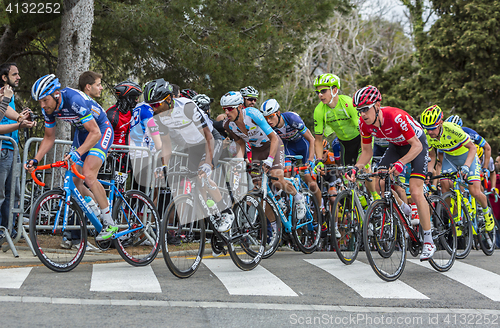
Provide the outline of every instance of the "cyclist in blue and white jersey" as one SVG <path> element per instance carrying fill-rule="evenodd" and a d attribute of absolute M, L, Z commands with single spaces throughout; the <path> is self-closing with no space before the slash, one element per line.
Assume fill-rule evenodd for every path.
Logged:
<path fill-rule="evenodd" d="M 484 151 L 484 159 L 482 165 L 482 172 L 488 176 L 490 176 L 490 172 L 488 168 L 490 162 L 491 152 L 491 147 L 487 141 L 479 134 L 473 129 L 467 127 L 463 127 L 463 122 L 461 118 L 457 115 L 452 115 L 445 121 L 454 123 L 462 127 L 462 130 L 468 134 L 472 142 L 480 147 L 483 147 Z"/>
<path fill-rule="evenodd" d="M 27 161 L 24 166 L 29 172 L 33 171 L 38 163 L 53 146 L 55 139 L 56 117 L 73 125 L 76 129 L 70 153 L 65 156 L 64 160 L 77 164 L 77 168 L 85 177 L 85 182 L 90 190 L 85 187 L 82 180 L 75 178 L 75 185 L 82 195 L 91 197 L 97 202 L 101 210 L 101 215 L 104 227 L 95 240 L 104 240 L 110 238 L 119 229 L 114 224 L 111 215 L 108 202 L 104 188 L 97 180 L 98 171 L 106 159 L 107 153 L 113 141 L 114 132 L 102 107 L 81 91 L 70 88 L 60 89 L 61 85 L 53 73 L 39 78 L 34 84 L 31 91 L 33 99 L 40 103 L 45 121 L 45 127 L 44 136 L 37 153 L 33 159 Z"/>
<path fill-rule="evenodd" d="M 260 111 L 256 108 L 250 107 L 244 108 L 243 103 L 243 98 L 240 92 L 231 91 L 222 96 L 220 103 L 226 114 L 227 118 L 224 123 L 224 127 L 228 133 L 231 139 L 235 140 L 239 146 L 236 157 L 243 158 L 243 152 L 245 149 L 245 142 L 250 143 L 252 154 L 252 163 L 262 163 L 263 169 L 279 180 L 272 180 L 273 185 L 294 196 L 297 206 L 297 216 L 300 220 L 305 216 L 306 210 L 305 201 L 303 197 L 290 182 L 284 179 L 284 146 L 282 141 L 269 125 Z"/>
<path fill-rule="evenodd" d="M 314 160 L 315 156 L 314 143 L 314 138 L 311 132 L 307 128 L 299 115 L 293 112 L 285 112 L 281 113 L 279 103 L 274 99 L 267 99 L 262 105 L 260 109 L 267 122 L 278 135 L 283 142 L 285 150 L 285 155 L 301 155 L 303 163 L 314 169 Z M 304 179 L 312 192 L 313 192 L 319 201 L 321 198 L 321 193 L 316 182 L 313 179 L 309 170 L 304 171 Z M 285 167 L 291 166 L 291 161 L 285 159 Z M 291 172 L 285 175 L 290 176 Z"/>

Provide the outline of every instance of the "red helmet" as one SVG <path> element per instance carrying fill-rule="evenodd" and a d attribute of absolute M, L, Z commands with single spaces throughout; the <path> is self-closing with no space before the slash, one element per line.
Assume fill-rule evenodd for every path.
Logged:
<path fill-rule="evenodd" d="M 372 104 L 378 101 L 381 101 L 382 97 L 380 92 L 376 87 L 369 85 L 367 86 L 362 88 L 357 91 L 356 92 L 353 98 L 353 106 L 358 108 L 360 107 L 364 107 Z"/>

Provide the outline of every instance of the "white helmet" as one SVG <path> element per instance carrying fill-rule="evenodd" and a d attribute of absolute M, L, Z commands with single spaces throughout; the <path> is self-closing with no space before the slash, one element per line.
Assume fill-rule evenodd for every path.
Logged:
<path fill-rule="evenodd" d="M 268 99 L 261 105 L 260 110 L 262 112 L 263 116 L 267 116 L 272 114 L 278 111 L 280 107 L 278 102 L 274 99 Z"/>
<path fill-rule="evenodd" d="M 243 97 L 253 97 L 258 98 L 259 94 L 258 90 L 251 86 L 248 86 L 241 89 L 240 92 Z"/>
<path fill-rule="evenodd" d="M 243 98 L 240 92 L 234 91 L 230 91 L 221 97 L 220 104 L 223 107 L 232 106 L 236 106 L 242 104 L 243 104 Z"/>

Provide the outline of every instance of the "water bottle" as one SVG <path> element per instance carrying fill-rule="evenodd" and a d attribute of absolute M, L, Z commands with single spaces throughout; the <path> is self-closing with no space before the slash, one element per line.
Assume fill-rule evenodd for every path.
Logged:
<path fill-rule="evenodd" d="M 363 208 L 366 208 L 368 204 L 367 205 L 367 201 L 364 195 L 360 194 L 362 195 L 359 195 L 359 199 L 361 204 Z"/>
<path fill-rule="evenodd" d="M 96 216 L 96 217 L 100 218 L 99 217 L 101 213 L 101 212 L 97 205 L 91 197 L 87 196 L 85 196 L 85 200 L 87 203 L 87 204 Z"/>

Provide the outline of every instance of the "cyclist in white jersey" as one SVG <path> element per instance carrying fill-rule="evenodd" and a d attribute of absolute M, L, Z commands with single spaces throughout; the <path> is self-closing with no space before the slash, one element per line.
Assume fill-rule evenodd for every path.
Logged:
<path fill-rule="evenodd" d="M 251 107 L 243 108 L 243 98 L 240 92 L 231 91 L 225 94 L 221 99 L 220 103 L 227 115 L 227 119 L 224 123 L 224 127 L 232 139 L 236 141 L 239 146 L 236 157 L 243 158 L 243 152 L 245 149 L 245 142 L 250 143 L 252 154 L 252 163 L 262 163 L 264 170 L 279 179 L 271 181 L 276 188 L 283 189 L 294 197 L 297 205 L 297 216 L 300 220 L 305 216 L 306 210 L 305 200 L 290 182 L 284 179 L 284 146 L 282 141 L 266 121 L 261 112 L 256 108 Z"/>

